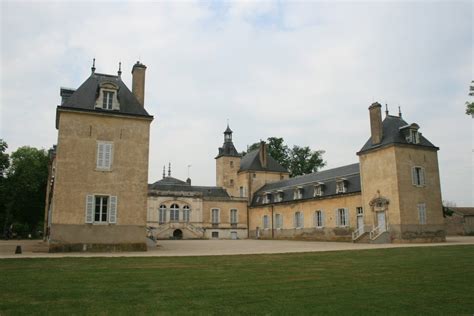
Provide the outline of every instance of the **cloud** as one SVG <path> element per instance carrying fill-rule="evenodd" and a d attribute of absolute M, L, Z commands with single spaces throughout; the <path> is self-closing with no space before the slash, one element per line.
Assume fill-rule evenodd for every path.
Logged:
<path fill-rule="evenodd" d="M 242 151 L 247 145 L 270 136 L 284 137 L 288 144 L 309 145 L 315 149 L 325 149 L 328 167 L 357 162 L 356 153 L 369 137 L 368 106 L 375 100 L 388 104 L 393 113 L 400 104 L 406 120 L 419 123 L 423 134 L 442 149 L 439 153 L 443 198 L 467 205 L 474 203 L 472 191 L 471 119 L 462 113 L 472 72 L 472 2 L 410 2 L 356 3 L 250 1 L 177 3 L 171 2 L 119 2 L 112 6 L 107 2 L 40 3 L 2 1 L 1 42 L 1 134 L 8 142 L 11 150 L 25 144 L 47 148 L 57 141 L 54 126 L 55 107 L 59 102 L 59 86 L 77 87 L 89 76 L 92 57 L 97 58 L 97 72 L 115 73 L 121 60 L 124 80 L 130 87 L 132 66 L 138 58 L 147 65 L 146 108 L 156 117 L 151 129 L 150 182 L 161 179 L 162 166 L 172 161 L 174 177 L 187 178 L 187 165 L 192 164 L 191 175 L 194 184 L 211 185 L 215 183 L 215 157 L 218 147 L 222 145 L 226 119 L 230 119 L 236 147 Z"/>

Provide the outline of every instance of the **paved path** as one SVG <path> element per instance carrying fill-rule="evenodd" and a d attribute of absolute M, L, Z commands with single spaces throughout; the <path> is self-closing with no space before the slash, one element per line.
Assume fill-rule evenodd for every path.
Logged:
<path fill-rule="evenodd" d="M 446 243 L 432 243 L 428 244 L 424 243 L 410 244 L 355 244 L 348 242 L 328 242 L 306 241 L 268 240 L 164 240 L 158 241 L 158 247 L 151 249 L 146 252 L 90 253 L 47 253 L 45 245 L 38 241 L 25 240 L 17 241 L 0 241 L 0 258 L 23 258 L 42 257 L 46 258 L 65 257 L 144 257 L 187 256 L 228 255 L 251 254 L 289 253 L 302 252 L 313 252 L 389 248 L 431 246 L 474 245 L 474 237 L 471 236 L 467 237 L 448 237 Z M 16 245 L 22 245 L 23 254 L 14 255 Z"/>

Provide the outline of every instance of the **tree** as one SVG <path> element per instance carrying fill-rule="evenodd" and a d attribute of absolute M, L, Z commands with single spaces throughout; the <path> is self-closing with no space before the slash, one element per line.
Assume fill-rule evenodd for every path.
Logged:
<path fill-rule="evenodd" d="M 0 223 L 3 223 L 3 229 L 5 232 L 6 228 L 7 219 L 6 202 L 7 195 L 6 190 L 6 182 L 5 175 L 6 177 L 6 172 L 9 166 L 9 155 L 5 152 L 8 147 L 7 143 L 2 139 L 0 139 Z M 2 227 L 0 225 L 0 230 Z"/>
<path fill-rule="evenodd" d="M 285 144 L 283 138 L 275 137 L 270 137 L 267 139 L 268 145 L 268 149 L 269 155 L 277 161 L 285 168 L 289 170 L 291 177 L 315 172 L 326 165 L 322 157 L 325 151 L 321 150 L 312 151 L 308 146 L 302 147 L 296 145 L 291 149 Z M 261 143 L 257 142 L 248 147 L 248 152 L 258 149 Z M 246 151 L 241 154 L 245 155 Z"/>
<path fill-rule="evenodd" d="M 34 233 L 39 223 L 43 220 L 44 212 L 45 196 L 48 173 L 48 156 L 45 151 L 26 146 L 21 147 L 11 154 L 11 164 L 6 173 L 6 185 L 5 189 L 6 197 L 4 228 L 12 223 L 15 223 L 20 226 L 29 228 L 28 231 Z"/>
<path fill-rule="evenodd" d="M 467 101 L 466 104 L 466 114 L 471 116 L 474 117 L 474 102 L 471 102 Z M 474 81 L 471 81 L 470 90 L 469 92 L 469 96 L 474 96 Z"/>
<path fill-rule="evenodd" d="M 8 147 L 7 143 L 2 139 L 0 139 L 0 179 L 3 179 L 5 175 L 5 173 L 9 166 L 9 155 L 5 153 L 5 152 Z"/>

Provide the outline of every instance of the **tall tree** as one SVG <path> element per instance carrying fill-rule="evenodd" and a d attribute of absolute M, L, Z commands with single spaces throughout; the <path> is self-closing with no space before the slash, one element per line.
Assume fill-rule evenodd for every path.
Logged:
<path fill-rule="evenodd" d="M 5 178 L 7 170 L 9 166 L 9 155 L 5 152 L 8 147 L 7 143 L 2 139 L 0 139 L 0 224 L 3 224 L 0 227 L 4 231 L 6 231 L 8 219 L 6 204 L 7 196 L 6 187 L 6 183 L 7 179 Z"/>
<path fill-rule="evenodd" d="M 269 137 L 267 140 L 269 154 L 284 167 L 289 170 L 291 177 L 315 172 L 326 165 L 322 157 L 325 151 L 321 150 L 312 151 L 308 146 L 302 147 L 296 145 L 290 149 L 284 142 L 284 138 L 274 137 Z M 260 145 L 260 142 L 252 144 L 248 148 L 248 152 L 258 149 Z M 246 154 L 246 151 L 241 154 Z"/>
<path fill-rule="evenodd" d="M 44 215 L 44 209 L 46 185 L 48 174 L 48 156 L 46 151 L 26 146 L 21 147 L 11 154 L 11 163 L 10 167 L 7 171 L 7 183 L 6 192 L 8 195 L 6 208 L 11 217 L 11 221 L 29 228 L 29 232 L 34 232 L 38 225 L 43 219 Z M 10 220 L 7 215 L 6 221 Z"/>
<path fill-rule="evenodd" d="M 467 101 L 466 104 L 466 114 L 471 116 L 474 117 L 474 102 L 471 102 Z M 474 81 L 471 81 L 470 90 L 469 92 L 469 96 L 474 96 Z"/>

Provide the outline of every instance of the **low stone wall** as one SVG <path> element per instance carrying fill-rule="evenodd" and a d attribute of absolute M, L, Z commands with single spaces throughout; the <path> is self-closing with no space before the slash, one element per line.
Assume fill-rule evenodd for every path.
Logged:
<path fill-rule="evenodd" d="M 444 225 L 390 225 L 390 231 L 391 241 L 394 243 L 423 243 L 446 242 L 446 230 Z"/>
<path fill-rule="evenodd" d="M 105 244 L 84 244 L 80 243 L 70 244 L 63 244 L 51 243 L 49 246 L 49 253 L 64 252 L 120 252 L 143 251 L 147 251 L 146 243 L 137 243 Z"/>
<path fill-rule="evenodd" d="M 348 228 L 308 228 L 298 229 L 295 228 L 291 229 L 274 229 L 272 238 L 272 229 L 265 229 L 259 230 L 259 239 L 285 239 L 302 240 L 325 241 L 352 241 L 352 229 Z M 257 238 L 257 230 L 250 230 L 250 238 Z"/>

